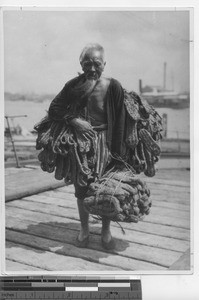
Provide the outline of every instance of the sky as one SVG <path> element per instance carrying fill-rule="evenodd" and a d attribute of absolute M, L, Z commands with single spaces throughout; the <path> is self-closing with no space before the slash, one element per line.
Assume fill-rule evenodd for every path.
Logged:
<path fill-rule="evenodd" d="M 139 91 L 139 79 L 142 79 L 143 85 L 154 85 L 163 86 L 163 64 L 167 63 L 166 87 L 170 89 L 174 88 L 178 92 L 189 91 L 189 82 L 190 78 L 189 67 L 189 11 L 129 11 L 99 11 L 95 10 L 89 11 L 27 11 L 4 11 L 4 57 L 5 91 L 15 93 L 57 94 L 66 82 L 77 75 L 81 70 L 79 59 L 80 52 L 87 43 L 99 43 L 105 48 L 106 64 L 104 75 L 115 78 L 120 81 L 123 87 L 129 90 Z"/>

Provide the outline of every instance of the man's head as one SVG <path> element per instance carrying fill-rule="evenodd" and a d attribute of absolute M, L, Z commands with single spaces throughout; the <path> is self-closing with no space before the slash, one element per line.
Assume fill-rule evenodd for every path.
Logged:
<path fill-rule="evenodd" d="M 106 64 L 104 56 L 104 51 L 103 47 L 98 44 L 88 44 L 82 51 L 80 55 L 80 63 L 83 71 L 85 75 L 88 79 L 93 79 L 97 80 L 101 75 L 104 70 L 104 68 Z"/>

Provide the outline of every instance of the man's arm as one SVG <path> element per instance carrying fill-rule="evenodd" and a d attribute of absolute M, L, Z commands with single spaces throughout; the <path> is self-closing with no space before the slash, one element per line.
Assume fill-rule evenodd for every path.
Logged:
<path fill-rule="evenodd" d="M 54 98 L 50 105 L 48 113 L 50 118 L 51 119 L 57 121 L 64 121 L 66 122 L 75 128 L 77 132 L 78 132 L 87 138 L 93 138 L 95 135 L 94 130 L 93 130 L 91 125 L 86 121 L 79 118 L 73 110 L 71 106 L 71 103 L 73 99 L 70 99 L 70 91 L 71 85 L 73 85 L 76 80 L 76 78 L 67 83 L 57 96 Z"/>
<path fill-rule="evenodd" d="M 113 129 L 112 134 L 112 152 L 118 155 L 122 158 L 124 157 L 125 153 L 125 144 L 124 140 L 125 136 L 125 129 L 126 111 L 124 103 L 124 93 L 123 89 L 121 85 L 117 80 L 113 79 L 113 83 L 111 91 L 111 96 L 113 97 L 114 105 Z"/>
<path fill-rule="evenodd" d="M 79 79 L 79 77 L 76 77 L 69 81 L 68 81 L 60 92 L 52 101 L 49 107 L 48 113 L 50 118 L 54 120 L 69 120 L 75 117 L 77 117 L 76 116 L 73 111 L 71 106 L 73 99 L 71 99 L 71 90 L 77 82 Z"/>
<path fill-rule="evenodd" d="M 49 108 L 48 112 L 50 119 L 57 120 L 62 120 L 68 116 L 69 114 L 69 108 L 68 89 L 68 83 L 66 83 L 66 84 L 60 92 L 53 100 L 50 105 Z"/>

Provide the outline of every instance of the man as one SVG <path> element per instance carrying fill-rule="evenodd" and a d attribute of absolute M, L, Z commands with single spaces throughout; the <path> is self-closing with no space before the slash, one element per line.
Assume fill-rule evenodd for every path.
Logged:
<path fill-rule="evenodd" d="M 49 108 L 49 118 L 56 120 L 64 120 L 69 124 L 74 127 L 76 131 L 84 138 L 94 138 L 97 146 L 97 162 L 94 176 L 101 177 L 109 163 L 114 161 L 114 157 L 124 158 L 125 152 L 125 128 L 126 112 L 124 104 L 124 92 L 122 87 L 118 81 L 112 78 L 106 78 L 102 76 L 106 64 L 103 47 L 98 44 L 89 44 L 83 50 L 80 56 L 80 62 L 83 72 L 81 75 L 67 82 L 63 89 L 55 98 L 52 102 Z M 77 238 L 77 246 L 82 247 L 87 247 L 89 239 L 89 227 L 88 223 L 89 215 L 85 210 L 83 205 L 83 201 L 88 187 L 82 187 L 75 183 L 75 196 L 76 194 L 81 226 L 80 232 Z M 102 218 L 102 224 L 101 239 L 103 247 L 107 249 L 114 249 L 114 241 L 111 234 L 110 227 L 110 222 L 107 218 Z"/>

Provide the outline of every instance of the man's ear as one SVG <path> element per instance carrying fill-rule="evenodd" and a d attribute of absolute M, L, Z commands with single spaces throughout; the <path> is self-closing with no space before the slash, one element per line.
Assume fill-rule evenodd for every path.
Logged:
<path fill-rule="evenodd" d="M 104 68 L 106 66 L 106 62 L 104 62 Z"/>
<path fill-rule="evenodd" d="M 81 62 L 80 64 L 83 71 L 83 63 Z"/>

